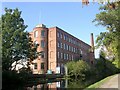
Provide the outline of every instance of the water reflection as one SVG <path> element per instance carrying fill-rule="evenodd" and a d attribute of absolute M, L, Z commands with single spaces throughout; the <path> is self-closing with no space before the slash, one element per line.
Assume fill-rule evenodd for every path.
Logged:
<path fill-rule="evenodd" d="M 37 89 L 42 90 L 49 89 L 49 90 L 54 88 L 54 90 L 57 90 L 57 88 L 61 88 L 62 84 L 61 85 L 62 81 L 58 81 L 60 82 L 52 82 L 44 84 L 40 84 L 27 87 L 27 90 L 36 90 Z"/>
<path fill-rule="evenodd" d="M 27 90 L 39 90 L 37 89 L 42 90 L 47 90 L 45 89 L 49 90 L 53 90 L 52 89 L 56 90 L 62 88 L 85 88 L 86 85 L 85 82 L 83 82 L 79 80 L 74 80 L 68 79 L 70 80 L 67 79 L 62 80 L 58 81 L 54 82 L 56 81 L 51 81 L 47 83 L 43 84 L 40 84 L 29 86 L 26 87 Z"/>

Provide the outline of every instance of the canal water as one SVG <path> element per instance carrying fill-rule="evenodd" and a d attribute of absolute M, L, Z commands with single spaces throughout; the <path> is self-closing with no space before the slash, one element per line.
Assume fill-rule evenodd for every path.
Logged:
<path fill-rule="evenodd" d="M 65 88 L 65 90 L 70 88 L 70 90 L 73 88 L 74 89 L 78 89 L 79 87 L 80 90 L 88 86 L 88 82 L 84 81 L 77 80 L 67 79 L 61 79 L 63 80 L 60 79 L 58 80 L 47 80 L 47 82 L 41 82 L 39 79 L 37 82 L 33 80 L 34 81 L 30 83 L 25 85 L 20 85 L 16 83 L 17 84 L 11 84 L 13 83 L 5 85 L 4 86 L 2 90 L 62 90 L 60 89 L 64 90 Z"/>
<path fill-rule="evenodd" d="M 45 89 L 49 90 L 54 88 L 56 90 L 56 89 L 67 88 L 85 88 L 86 87 L 86 83 L 82 82 L 79 80 L 69 80 L 71 79 L 67 80 L 69 79 L 66 79 L 57 81 L 52 80 L 54 81 L 50 80 L 49 82 L 49 79 L 47 83 L 42 83 L 36 84 L 28 85 L 23 88 L 26 90 L 39 90 L 37 89 L 43 90 L 47 90 Z"/>

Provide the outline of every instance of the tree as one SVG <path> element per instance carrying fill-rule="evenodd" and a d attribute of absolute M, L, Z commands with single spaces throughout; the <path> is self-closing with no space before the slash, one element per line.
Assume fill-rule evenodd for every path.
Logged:
<path fill-rule="evenodd" d="M 24 24 L 24 21 L 22 17 L 21 18 L 21 13 L 23 13 L 16 8 L 17 9 L 9 9 L 5 8 L 5 12 L 2 16 L 1 18 L 2 22 L 2 67 L 3 71 L 11 70 L 11 64 L 16 61 L 24 59 L 28 60 L 32 60 L 36 58 L 37 56 L 36 48 L 38 48 L 33 45 L 33 41 L 32 43 L 30 36 L 29 38 L 29 33 L 26 31 L 25 30 L 27 27 L 28 26 Z"/>
<path fill-rule="evenodd" d="M 105 27 L 106 27 L 107 31 L 105 32 L 101 32 L 99 36 L 97 38 L 96 42 L 99 48 L 99 46 L 104 46 L 110 54 L 108 54 L 114 56 L 115 61 L 118 62 L 119 62 L 120 60 L 120 3 L 116 3 L 117 5 L 118 6 L 113 9 L 111 9 L 106 5 L 105 5 L 101 7 L 100 8 L 101 12 L 98 14 L 96 14 L 96 17 L 94 21 L 93 19 L 93 22 L 97 22 L 96 26 L 97 25 L 101 25 Z M 119 67 L 119 65 L 116 66 Z M 118 64 L 120 63 L 116 63 Z"/>
<path fill-rule="evenodd" d="M 118 0 L 93 0 L 93 2 L 98 2 L 100 4 L 106 4 L 107 2 L 107 6 L 112 9 L 115 9 L 113 8 L 117 7 L 116 3 L 120 3 L 120 1 Z M 84 5 L 88 5 L 90 0 L 82 0 L 82 4 Z"/>
<path fill-rule="evenodd" d="M 81 77 L 81 79 L 85 79 L 86 75 L 90 73 L 88 73 L 90 70 L 90 66 L 87 64 L 88 63 L 82 60 L 78 60 L 80 61 L 72 61 L 67 63 L 66 65 L 68 69 L 68 75 L 71 76 L 75 76 L 75 80 L 76 79 L 79 77 Z"/>
<path fill-rule="evenodd" d="M 105 58 L 105 53 L 102 49 L 100 52 L 100 58 L 98 59 L 96 59 L 95 70 L 96 68 L 95 72 L 96 71 L 97 78 L 99 79 L 106 78 L 104 77 L 109 76 L 115 74 L 119 72 L 119 69 L 114 66 L 111 61 Z"/>

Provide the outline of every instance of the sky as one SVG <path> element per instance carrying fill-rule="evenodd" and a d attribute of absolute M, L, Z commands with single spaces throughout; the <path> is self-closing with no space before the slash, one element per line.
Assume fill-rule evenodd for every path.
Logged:
<path fill-rule="evenodd" d="M 28 25 L 28 28 L 25 30 L 29 32 L 33 30 L 33 28 L 38 24 L 44 23 L 47 27 L 52 27 L 56 26 L 71 34 L 76 37 L 85 42 L 88 44 L 90 44 L 90 34 L 93 33 L 94 35 L 94 41 L 96 40 L 97 36 L 101 32 L 105 31 L 105 27 L 99 26 L 95 26 L 95 23 L 92 23 L 96 16 L 96 14 L 100 13 L 99 8 L 101 5 L 97 3 L 94 3 L 90 2 L 90 5 L 82 7 L 82 3 L 80 2 L 2 2 L 2 14 L 4 13 L 4 9 L 5 7 L 14 9 L 17 8 L 21 11 L 22 11 L 21 17 L 23 18 L 26 25 Z M 95 56 L 97 59 L 99 50 L 96 50 L 95 52 Z"/>

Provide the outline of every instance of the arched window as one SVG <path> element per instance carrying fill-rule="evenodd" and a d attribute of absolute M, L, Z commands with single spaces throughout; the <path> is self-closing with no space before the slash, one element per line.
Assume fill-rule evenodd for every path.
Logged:
<path fill-rule="evenodd" d="M 34 37 L 38 37 L 38 31 L 35 31 L 34 33 Z"/>

